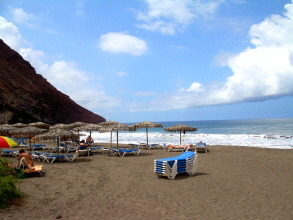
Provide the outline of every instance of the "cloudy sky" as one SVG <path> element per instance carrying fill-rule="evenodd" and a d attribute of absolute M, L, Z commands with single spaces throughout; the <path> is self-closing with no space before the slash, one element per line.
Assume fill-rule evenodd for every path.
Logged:
<path fill-rule="evenodd" d="M 36 70 L 60 91 L 70 96 L 74 101 L 95 113 L 99 114 L 107 119 L 121 122 L 164 121 L 263 118 L 293 118 L 293 0 L 121 0 L 66 0 L 62 1 L 16 0 L 0 0 L 0 38 L 29 61 Z"/>

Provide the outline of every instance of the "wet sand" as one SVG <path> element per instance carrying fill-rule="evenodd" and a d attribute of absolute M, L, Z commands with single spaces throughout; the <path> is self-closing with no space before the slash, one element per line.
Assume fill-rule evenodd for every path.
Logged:
<path fill-rule="evenodd" d="M 173 181 L 166 178 L 158 178 L 154 172 L 154 159 L 179 155 L 181 152 L 166 152 L 161 149 L 142 150 L 139 156 L 132 155 L 121 157 L 106 156 L 102 154 L 79 157 L 72 162 L 58 162 L 51 164 L 44 164 L 45 176 L 39 177 L 25 178 L 19 186 L 22 192 L 26 195 L 25 199 L 16 202 L 6 209 L 0 211 L 0 219 L 67 219 L 161 219 L 234 219 L 279 219 L 286 220 L 293 219 L 293 177 L 292 173 L 293 167 L 293 150 L 267 149 L 231 146 L 211 146 L 208 154 L 198 153 L 198 168 L 195 175 L 180 174 Z M 14 157 L 9 159 L 17 163 Z"/>

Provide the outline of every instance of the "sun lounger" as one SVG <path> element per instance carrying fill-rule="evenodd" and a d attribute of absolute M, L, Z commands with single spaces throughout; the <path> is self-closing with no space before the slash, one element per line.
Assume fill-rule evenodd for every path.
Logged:
<path fill-rule="evenodd" d="M 26 166 L 27 164 L 25 159 L 23 156 L 20 161 L 19 166 L 16 167 L 16 170 L 23 170 L 23 172 L 25 175 L 28 174 L 34 174 L 36 173 L 40 175 L 41 176 L 43 176 L 43 165 L 35 165 L 34 167 Z"/>
<path fill-rule="evenodd" d="M 45 175 L 44 174 L 43 167 L 43 165 L 35 165 L 34 169 L 27 169 L 23 170 L 23 171 L 26 177 L 27 176 L 33 174 L 37 174 L 41 176 Z"/>
<path fill-rule="evenodd" d="M 140 143 L 139 146 L 140 149 L 143 149 L 148 147 L 146 143 Z"/>
<path fill-rule="evenodd" d="M 75 154 L 60 154 L 60 155 L 49 153 L 44 153 L 38 152 L 34 151 L 36 152 L 32 152 L 32 156 L 35 157 L 33 158 L 39 162 L 50 163 L 54 163 L 56 160 L 61 161 L 66 161 L 71 162 L 78 156 Z"/>
<path fill-rule="evenodd" d="M 195 148 L 196 148 L 196 152 L 203 152 L 208 153 L 208 151 L 206 143 L 201 142 L 197 142 L 199 143 L 196 143 Z"/>
<path fill-rule="evenodd" d="M 76 158 L 76 154 L 68 154 L 64 155 L 54 155 L 44 156 L 45 161 L 48 163 L 52 163 L 57 160 L 60 161 L 66 161 L 71 162 Z"/>
<path fill-rule="evenodd" d="M 166 148 L 168 152 L 173 151 L 179 151 L 184 152 L 190 150 L 192 147 L 189 145 L 167 145 Z"/>
<path fill-rule="evenodd" d="M 167 158 L 156 159 L 154 162 L 154 171 L 157 175 L 158 177 L 165 176 L 169 178 L 167 179 L 174 179 L 178 173 L 187 173 L 190 175 L 194 175 L 196 171 L 197 167 L 197 156 L 196 152 L 187 151 L 178 156 Z"/>
<path fill-rule="evenodd" d="M 158 148 L 162 145 L 156 144 L 149 144 L 148 147 L 149 151 L 150 150 L 153 148 Z"/>
<path fill-rule="evenodd" d="M 102 153 L 105 155 L 108 155 L 110 153 L 111 149 L 107 147 L 103 147 L 102 149 Z"/>
<path fill-rule="evenodd" d="M 31 155 L 33 158 L 35 160 L 39 162 L 49 162 L 47 159 L 48 156 L 52 154 L 47 152 L 46 153 L 42 152 L 34 151 L 31 153 Z"/>
<path fill-rule="evenodd" d="M 1 155 L 4 156 L 15 156 L 15 152 L 16 153 L 19 151 L 11 150 L 2 150 Z"/>
<path fill-rule="evenodd" d="M 78 147 L 70 147 L 65 144 L 66 143 L 61 143 L 59 149 L 60 154 L 61 152 L 65 153 L 76 152 L 77 148 Z"/>
<path fill-rule="evenodd" d="M 90 148 L 84 147 L 85 146 L 80 146 L 76 151 L 76 155 L 79 156 L 83 155 L 88 156 L 90 155 Z"/>
<path fill-rule="evenodd" d="M 91 152 L 94 153 L 101 153 L 102 151 L 102 146 L 92 146 L 90 149 Z"/>
<path fill-rule="evenodd" d="M 106 155 L 115 156 L 120 156 L 124 153 L 122 152 L 127 150 L 127 148 L 126 148 L 109 148 Z"/>
<path fill-rule="evenodd" d="M 47 148 L 48 147 L 44 144 L 33 144 L 32 146 L 32 150 L 42 150 Z"/>
<path fill-rule="evenodd" d="M 17 139 L 18 145 L 18 146 L 24 148 L 24 147 L 28 147 L 29 145 L 27 143 L 27 139 L 25 138 L 19 138 Z"/>
<path fill-rule="evenodd" d="M 140 151 L 140 149 L 138 148 L 134 148 L 130 149 L 119 149 L 117 152 L 120 157 L 125 157 L 123 156 L 131 154 L 135 155 L 139 155 Z"/>

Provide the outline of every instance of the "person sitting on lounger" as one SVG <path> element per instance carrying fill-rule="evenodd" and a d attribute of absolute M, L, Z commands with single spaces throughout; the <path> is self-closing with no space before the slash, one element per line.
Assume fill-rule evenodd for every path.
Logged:
<path fill-rule="evenodd" d="M 25 170 L 26 168 L 33 169 L 34 165 L 34 163 L 32 158 L 30 154 L 26 152 L 25 151 L 24 149 L 20 149 L 19 152 L 20 156 L 19 158 L 18 167 L 20 166 L 20 162 L 22 158 L 25 158 L 25 162 L 24 166 Z"/>
<path fill-rule="evenodd" d="M 82 140 L 80 143 L 79 151 L 80 150 L 87 150 L 87 146 L 88 146 L 85 142 L 85 140 Z"/>

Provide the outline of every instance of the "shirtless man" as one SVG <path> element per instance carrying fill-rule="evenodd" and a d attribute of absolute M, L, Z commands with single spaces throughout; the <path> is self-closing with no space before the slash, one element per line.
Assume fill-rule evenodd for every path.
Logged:
<path fill-rule="evenodd" d="M 33 169 L 32 168 L 34 167 L 34 163 L 32 158 L 30 154 L 26 152 L 22 149 L 20 150 L 19 151 L 20 156 L 19 159 L 18 166 L 20 166 L 20 162 L 23 157 L 25 158 L 25 168 Z"/>

